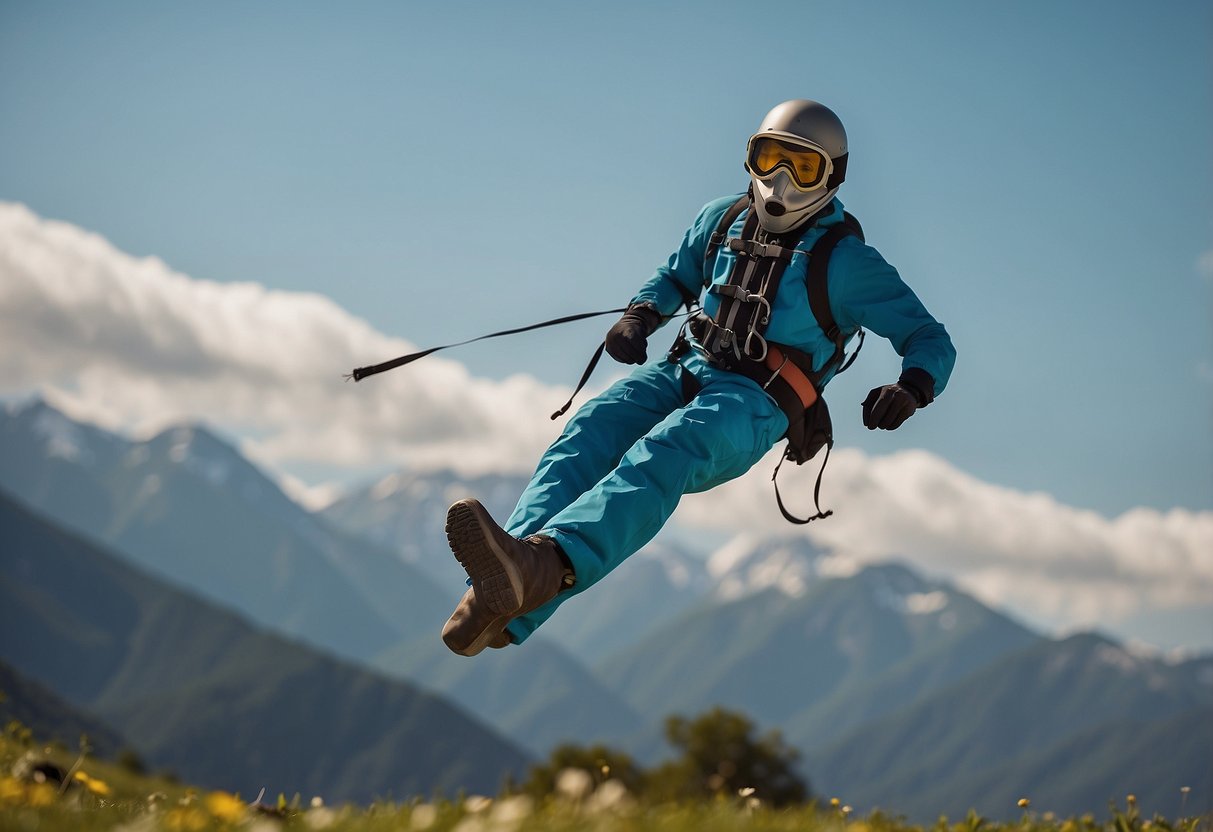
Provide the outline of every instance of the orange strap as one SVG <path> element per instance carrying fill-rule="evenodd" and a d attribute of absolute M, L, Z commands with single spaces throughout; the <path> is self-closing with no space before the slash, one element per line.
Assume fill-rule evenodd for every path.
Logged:
<path fill-rule="evenodd" d="M 767 368 L 787 382 L 800 399 L 806 410 L 814 404 L 818 398 L 818 394 L 812 382 L 802 370 L 785 357 L 781 350 L 773 344 L 769 346 L 765 362 Z"/>

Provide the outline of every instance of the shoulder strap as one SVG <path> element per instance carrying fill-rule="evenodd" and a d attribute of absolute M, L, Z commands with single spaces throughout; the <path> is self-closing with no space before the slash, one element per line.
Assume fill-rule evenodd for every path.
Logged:
<path fill-rule="evenodd" d="M 825 334 L 834 343 L 835 353 L 823 367 L 822 373 L 842 361 L 844 353 L 844 339 L 830 308 L 828 288 L 828 273 L 829 261 L 836 246 L 847 236 L 857 236 L 860 240 L 864 239 L 862 229 L 857 219 L 845 210 L 843 222 L 831 226 L 815 243 L 810 251 L 806 277 L 808 298 L 812 313 Z M 838 372 L 850 365 L 849 361 Z"/>
<path fill-rule="evenodd" d="M 705 250 L 704 263 L 704 281 L 706 282 L 710 279 L 710 275 L 716 253 L 725 240 L 732 225 L 744 210 L 749 206 L 751 197 L 748 191 L 725 211 L 709 239 L 708 245 Z"/>

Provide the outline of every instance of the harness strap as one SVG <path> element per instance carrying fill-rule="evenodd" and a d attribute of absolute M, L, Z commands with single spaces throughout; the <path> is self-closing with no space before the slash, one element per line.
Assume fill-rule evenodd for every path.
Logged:
<path fill-rule="evenodd" d="M 550 420 L 556 420 L 567 412 L 576 396 L 585 386 L 601 358 L 605 348 L 605 340 L 600 343 L 586 367 L 582 375 L 568 401 L 559 409 L 550 416 Z"/>
<path fill-rule="evenodd" d="M 829 303 L 828 282 L 828 273 L 829 261 L 836 246 L 844 238 L 854 233 L 845 223 L 839 223 L 830 227 L 815 244 L 808 263 L 807 284 L 808 297 L 811 311 L 826 336 L 834 345 L 834 353 L 824 367 L 823 371 L 842 360 L 844 353 L 844 337 L 834 317 Z"/>
<path fill-rule="evenodd" d="M 710 355 L 723 366 L 751 378 L 763 388 L 788 417 L 787 447 L 771 477 L 778 507 L 786 520 L 798 525 L 831 516 L 832 511 L 821 511 L 820 485 L 833 443 L 828 411 L 818 392 L 821 380 L 836 366 L 839 373 L 850 366 L 863 342 L 863 329 L 856 350 L 848 359 L 844 352 L 845 338 L 830 309 L 828 286 L 829 262 L 839 241 L 852 234 L 862 238 L 862 229 L 854 218 L 844 213 L 844 221 L 826 229 L 808 252 L 806 283 L 810 311 L 835 350 L 819 371 L 814 371 L 812 356 L 790 347 L 764 340 L 779 282 L 802 236 L 831 208 L 827 206 L 797 230 L 788 235 L 760 238 L 759 230 L 751 224 L 757 212 L 752 210 L 739 238 L 726 237 L 733 220 L 718 227 L 708 251 L 714 255 L 722 243 L 737 255 L 728 283 L 710 286 L 709 292 L 720 298 L 719 308 L 711 320 L 704 315 L 690 322 L 691 332 Z M 815 456 L 823 445 L 826 451 L 814 487 L 815 514 L 801 519 L 787 511 L 776 479 L 784 461 L 791 458 L 798 465 Z M 845 157 L 835 174 L 845 174 Z M 704 268 L 705 276 L 713 274 L 710 261 Z M 759 350 L 751 350 L 751 342 L 759 343 Z"/>
<path fill-rule="evenodd" d="M 620 314 L 627 311 L 627 307 L 615 309 L 569 315 L 539 323 L 492 333 L 451 344 L 431 348 L 399 357 L 379 364 L 355 369 L 344 376 L 347 380 L 352 379 L 356 382 L 364 378 L 405 365 L 439 351 L 492 338 L 516 334 L 547 327 L 610 314 Z"/>
<path fill-rule="evenodd" d="M 749 191 L 732 204 L 722 216 L 715 229 L 709 238 L 704 257 L 704 283 L 710 282 L 716 253 L 726 238 L 728 231 L 739 216 L 748 207 L 751 197 Z"/>
<path fill-rule="evenodd" d="M 771 243 L 761 243 L 751 239 L 735 238 L 727 238 L 727 245 L 732 251 L 752 257 L 759 258 L 773 257 L 788 263 L 796 249 L 784 247 Z"/>
<path fill-rule="evenodd" d="M 826 452 L 818 473 L 814 489 L 814 502 L 817 513 L 806 518 L 800 518 L 793 515 L 786 509 L 781 497 L 776 478 L 783 463 L 790 456 L 786 455 L 781 458 L 772 475 L 772 481 L 776 496 L 777 505 L 784 518 L 794 524 L 803 525 L 816 520 L 826 518 L 833 515 L 833 510 L 822 511 L 819 500 L 822 478 L 829 456 L 833 444 L 829 442 L 826 446 Z"/>
<path fill-rule="evenodd" d="M 797 363 L 790 360 L 790 356 L 784 353 L 778 345 L 770 344 L 767 357 L 764 364 L 772 373 L 770 380 L 763 385 L 765 390 L 778 378 L 783 380 L 797 396 L 802 407 L 806 410 L 818 401 L 819 395 L 812 380 Z"/>

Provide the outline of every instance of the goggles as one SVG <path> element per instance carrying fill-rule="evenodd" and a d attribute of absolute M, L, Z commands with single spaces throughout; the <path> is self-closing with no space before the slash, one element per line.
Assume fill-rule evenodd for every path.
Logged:
<path fill-rule="evenodd" d="M 804 191 L 814 190 L 822 186 L 833 172 L 834 165 L 827 153 L 815 146 L 807 143 L 801 144 L 763 134 L 752 136 L 748 145 L 745 167 L 752 174 L 761 179 L 770 178 L 781 167 L 787 169 L 796 187 Z"/>

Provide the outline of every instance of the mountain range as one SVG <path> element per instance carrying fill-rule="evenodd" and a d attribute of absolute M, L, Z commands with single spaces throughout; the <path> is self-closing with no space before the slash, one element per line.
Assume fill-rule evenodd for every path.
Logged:
<path fill-rule="evenodd" d="M 430 517 L 412 513 L 420 533 L 398 525 L 379 539 L 409 541 L 404 557 L 355 536 L 290 501 L 274 483 L 232 447 L 201 426 L 171 427 L 144 441 L 133 441 L 72 419 L 42 400 L 0 411 L 0 484 L 39 512 L 101 544 L 117 558 L 239 613 L 252 621 L 446 697 L 488 720 L 518 745 L 541 756 L 555 742 L 596 731 L 611 739 L 628 734 L 640 720 L 580 662 L 557 644 L 537 639 L 531 649 L 498 654 L 475 663 L 448 653 L 439 638 L 441 627 L 463 590 L 463 572 L 450 555 L 442 525 L 446 505 Z M 436 494 L 435 501 L 473 493 L 509 495 L 509 481 L 462 481 L 439 474 L 432 483 L 418 482 L 414 494 Z M 519 699 L 519 684 L 525 684 L 526 699 Z M 391 513 L 380 512 L 380 520 L 393 521 Z"/>
<path fill-rule="evenodd" d="M 1042 640 L 935 691 L 904 708 L 868 722 L 808 754 L 807 767 L 821 773 L 820 783 L 827 789 L 839 789 L 857 805 L 884 805 L 923 819 L 939 812 L 959 816 L 971 807 L 988 815 L 1007 815 L 1019 797 L 1029 795 L 1034 806 L 1063 816 L 1102 809 L 1109 802 L 1135 793 L 1143 812 L 1175 813 L 1181 786 L 1191 786 L 1207 802 L 1213 781 L 1213 658 L 1200 658 L 1176 664 L 1134 654 L 1107 638 L 1086 632 L 1059 641 Z"/>
<path fill-rule="evenodd" d="M 718 704 L 756 714 L 762 723 L 781 727 L 788 739 L 801 748 L 817 747 L 865 720 L 904 706 L 923 694 L 1041 637 L 945 584 L 929 582 L 902 565 L 872 566 L 848 577 L 818 578 L 799 596 L 771 588 L 735 600 L 701 606 L 656 631 L 630 649 L 597 665 L 598 674 L 640 711 L 694 713 Z"/>
<path fill-rule="evenodd" d="M 261 789 L 358 801 L 464 789 L 494 793 L 507 772 L 521 773 L 529 757 L 466 713 L 430 694 L 258 629 L 238 616 L 178 590 L 123 563 L 77 535 L 57 528 L 0 492 L 0 579 L 0 658 L 40 685 L 112 726 L 153 766 L 171 769 L 192 783 L 254 795 Z"/>
<path fill-rule="evenodd" d="M 860 810 L 879 806 L 926 822 L 973 807 L 995 817 L 1015 817 L 1018 796 L 1057 813 L 1096 811 L 1133 790 L 1145 811 L 1173 812 L 1180 785 L 1213 793 L 1208 748 L 1213 747 L 1210 658 L 1177 662 L 1141 655 L 1095 633 L 1052 639 L 979 602 L 960 589 L 895 560 L 850 573 L 803 535 L 739 537 L 712 551 L 697 551 L 694 540 L 666 534 L 558 612 L 527 644 L 466 659 L 446 652 L 436 634 L 463 585 L 463 573 L 448 553 L 441 523 L 449 501 L 474 494 L 499 518 L 506 517 L 524 481 L 516 476 L 461 477 L 449 472 L 399 472 L 351 492 L 324 512 L 311 515 L 294 504 L 234 448 L 201 426 L 174 427 L 139 443 L 70 420 L 42 402 L 0 412 L 0 484 L 50 518 L 104 544 L 117 559 L 199 591 L 248 618 L 357 662 L 356 672 L 387 675 L 440 695 L 508 735 L 515 747 L 540 757 L 556 743 L 608 741 L 651 763 L 664 755 L 660 722 L 671 713 L 692 716 L 718 704 L 743 711 L 764 729 L 778 729 L 802 754 L 802 769 L 818 793 L 839 795 Z M 138 707 L 105 699 L 97 713 L 133 742 L 164 750 L 147 718 L 177 724 L 213 717 L 207 704 L 179 705 L 179 691 L 157 689 L 156 682 L 187 670 L 137 650 L 147 661 L 116 674 Z M 336 706 L 314 697 L 285 714 L 279 729 L 304 723 Z M 261 671 L 280 697 L 296 678 L 266 653 Z M 100 694 L 70 695 L 31 668 L 27 655 L 13 665 L 75 703 L 96 706 Z M 238 689 L 207 674 L 199 688 L 215 691 L 214 702 L 239 697 Z M 188 740 L 220 758 L 230 750 L 209 748 L 210 733 L 196 733 Z M 106 607 L 106 595 L 82 592 L 73 603 Z M 196 665 L 216 661 L 206 651 L 186 651 Z M 96 658 L 83 649 L 74 656 L 87 667 Z M 68 632 L 67 647 L 92 632 Z"/>
<path fill-rule="evenodd" d="M 71 419 L 42 401 L 0 414 L 0 487 L 60 524 L 77 531 L 164 580 L 243 613 L 259 624 L 351 658 L 370 658 L 407 636 L 436 631 L 458 593 L 438 589 L 425 575 L 385 550 L 345 535 L 302 509 L 235 449 L 201 426 L 188 425 L 167 429 L 144 441 L 133 441 Z"/>

